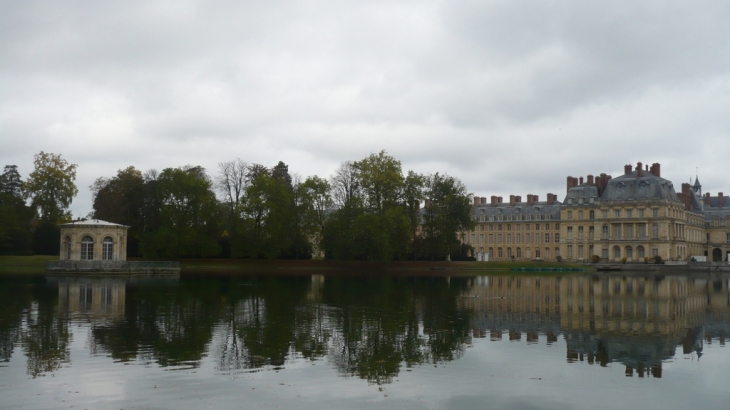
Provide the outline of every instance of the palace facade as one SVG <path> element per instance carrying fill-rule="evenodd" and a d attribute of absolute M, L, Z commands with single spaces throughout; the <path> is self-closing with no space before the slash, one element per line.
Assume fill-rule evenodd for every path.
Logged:
<path fill-rule="evenodd" d="M 551 260 L 560 259 L 579 262 L 595 259 L 605 262 L 645 262 L 658 257 L 670 261 L 687 261 L 694 257 L 707 257 L 707 261 L 727 261 L 730 250 L 730 199 L 722 193 L 712 197 L 708 192 L 704 194 L 697 178 L 694 184 L 683 183 L 680 194 L 676 192 L 672 182 L 661 177 L 661 166 L 657 162 L 648 167 L 639 162 L 636 167 L 625 165 L 624 174 L 615 178 L 605 174 L 577 178 L 567 177 L 566 196 L 561 203 L 555 194 L 548 193 L 546 201 L 540 201 L 537 195 L 527 195 L 527 201 L 523 202 L 520 196 L 511 195 L 508 203 L 493 195 L 489 204 L 484 197 L 474 197 L 474 214 L 477 224 L 474 231 L 461 233 L 461 240 L 472 246 L 477 260 Z"/>

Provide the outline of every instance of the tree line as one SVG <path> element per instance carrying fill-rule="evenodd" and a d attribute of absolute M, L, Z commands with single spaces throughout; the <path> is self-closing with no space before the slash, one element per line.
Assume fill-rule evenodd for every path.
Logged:
<path fill-rule="evenodd" d="M 129 226 L 128 255 L 152 258 L 205 257 L 292 259 L 327 258 L 346 260 L 405 260 L 466 258 L 471 249 L 457 240 L 457 233 L 473 228 L 471 197 L 463 183 L 455 177 L 438 173 L 426 175 L 403 170 L 400 161 L 381 150 L 360 160 L 343 162 L 329 178 L 311 176 L 304 178 L 290 172 L 288 165 L 280 161 L 271 167 L 236 159 L 221 163 L 213 176 L 203 167 L 190 165 L 143 172 L 132 166 L 118 171 L 115 176 L 97 178 L 90 188 L 93 196 L 93 211 L 87 216 Z M 6 165 L 0 180 L 0 252 L 6 254 L 57 254 L 60 243 L 57 224 L 70 221 L 72 217 L 68 209 L 78 190 L 75 183 L 77 164 L 70 164 L 59 155 L 41 152 L 35 156 L 34 170 L 24 182 L 15 165 Z"/>

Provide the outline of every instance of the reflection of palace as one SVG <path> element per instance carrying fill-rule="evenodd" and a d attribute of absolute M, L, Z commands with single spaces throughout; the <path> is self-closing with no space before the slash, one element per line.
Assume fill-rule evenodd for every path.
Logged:
<path fill-rule="evenodd" d="M 641 378 L 646 374 L 661 378 L 662 362 L 674 356 L 676 346 L 681 345 L 685 354 L 702 354 L 703 338 L 709 343 L 714 336 L 724 345 L 725 335 L 730 325 L 730 295 L 727 277 L 695 278 L 684 276 L 661 277 L 609 276 L 600 277 L 583 275 L 562 277 L 482 277 L 475 280 L 462 295 L 461 304 L 474 310 L 474 335 L 485 334 L 489 329 L 493 339 L 500 338 L 503 331 L 508 331 L 511 340 L 520 340 L 522 333 L 526 333 L 528 342 L 538 342 L 538 332 L 546 333 L 548 344 L 557 340 L 557 335 L 562 333 L 566 340 L 568 362 L 583 361 L 605 365 L 611 361 L 626 364 L 628 376 L 637 373 Z"/>

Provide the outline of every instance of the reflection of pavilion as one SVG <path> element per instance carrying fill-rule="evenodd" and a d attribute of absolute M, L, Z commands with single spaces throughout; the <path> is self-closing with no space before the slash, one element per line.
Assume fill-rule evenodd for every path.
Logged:
<path fill-rule="evenodd" d="M 67 277 L 53 278 L 58 287 L 58 302 L 61 311 L 71 315 L 79 314 L 88 316 L 95 319 L 112 319 L 122 317 L 125 310 L 126 288 L 126 280 L 112 277 L 85 277 Z"/>
<path fill-rule="evenodd" d="M 598 276 L 577 275 L 561 277 L 526 277 L 522 276 L 478 277 L 461 296 L 460 304 L 475 310 L 474 335 L 483 334 L 488 330 L 500 337 L 503 330 L 509 330 L 510 340 L 520 340 L 522 331 L 527 333 L 527 342 L 538 341 L 538 331 L 546 333 L 548 343 L 557 339 L 557 335 L 562 333 L 566 341 L 568 362 L 585 361 L 606 366 L 611 361 L 625 364 L 627 377 L 634 374 L 661 377 L 662 361 L 674 357 L 677 346 L 681 346 L 684 354 L 702 355 L 703 343 L 711 343 L 713 336 L 724 344 L 726 332 L 730 330 L 730 295 L 727 277 L 667 276 Z"/>

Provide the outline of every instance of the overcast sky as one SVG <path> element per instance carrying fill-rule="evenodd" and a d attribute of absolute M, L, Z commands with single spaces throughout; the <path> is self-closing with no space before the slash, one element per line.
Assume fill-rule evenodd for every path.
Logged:
<path fill-rule="evenodd" d="M 40 151 L 53 152 L 78 165 L 78 195 L 71 206 L 75 217 L 91 211 L 90 183 L 99 176 L 111 177 L 130 164 L 143 170 L 201 164 L 214 176 L 220 162 L 238 158 L 270 166 L 284 160 L 293 174 L 329 176 L 343 160 L 357 160 L 383 149 L 401 161 L 404 168 L 424 173 L 443 172 L 459 177 L 478 196 L 556 193 L 563 200 L 566 177 L 601 173 L 622 174 L 624 164 L 661 162 L 663 176 L 678 185 L 695 175 L 696 166 L 705 191 L 730 193 L 727 174 L 730 145 L 730 2 L 726 1 L 439 1 L 419 0 L 253 1 L 0 1 L 0 165 L 17 164 L 23 179 L 32 171 L 33 155 Z"/>

